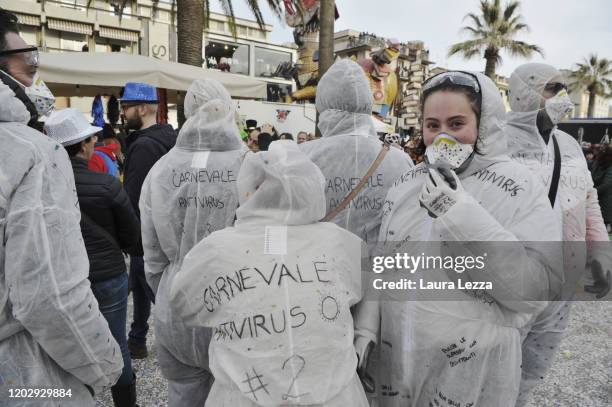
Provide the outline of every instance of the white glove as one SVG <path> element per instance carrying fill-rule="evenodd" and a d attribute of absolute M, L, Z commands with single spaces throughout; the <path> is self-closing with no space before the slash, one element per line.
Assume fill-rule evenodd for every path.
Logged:
<path fill-rule="evenodd" d="M 429 175 L 427 180 L 423 186 L 419 197 L 420 205 L 426 209 L 432 218 L 440 217 L 447 213 L 458 201 L 462 199 L 465 192 L 456 174 L 452 169 L 444 167 L 428 167 Z"/>
<path fill-rule="evenodd" d="M 596 298 L 599 299 L 605 297 L 610 290 L 612 276 L 610 263 L 607 256 L 600 254 L 594 254 L 590 266 L 592 277 L 595 283 L 592 285 L 585 285 L 584 290 L 589 293 L 595 294 Z"/>

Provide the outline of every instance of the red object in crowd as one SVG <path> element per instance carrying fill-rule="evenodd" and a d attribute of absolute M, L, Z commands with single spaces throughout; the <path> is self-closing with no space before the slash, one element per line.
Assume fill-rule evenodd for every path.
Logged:
<path fill-rule="evenodd" d="M 92 171 L 100 173 L 109 173 L 109 170 L 103 158 L 97 154 L 94 153 L 88 163 L 88 168 Z M 108 156 L 114 161 L 117 162 L 116 153 L 120 151 L 120 145 L 116 143 L 100 146 L 95 147 L 95 150 L 104 153 Z"/>
<path fill-rule="evenodd" d="M 168 124 L 168 110 L 167 97 L 167 93 L 166 89 L 162 89 L 158 88 L 157 90 L 158 100 L 157 123 L 160 124 Z"/>

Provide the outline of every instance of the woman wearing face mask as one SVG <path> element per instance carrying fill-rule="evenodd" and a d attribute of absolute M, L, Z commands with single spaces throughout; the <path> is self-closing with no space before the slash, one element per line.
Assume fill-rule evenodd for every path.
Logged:
<path fill-rule="evenodd" d="M 545 193 L 556 211 L 563 228 L 563 240 L 570 243 L 565 244 L 566 259 L 565 270 L 582 272 L 589 263 L 595 284 L 586 286 L 585 291 L 594 293 L 599 298 L 603 297 L 609 289 L 610 272 L 612 264 L 608 242 L 608 236 L 598 202 L 597 191 L 594 187 L 582 149 L 574 138 L 558 129 L 557 125 L 571 110 L 573 105 L 567 93 L 567 87 L 560 72 L 552 66 L 538 63 L 530 63 L 518 67 L 509 79 L 509 100 L 512 111 L 508 113 L 506 130 L 509 151 L 513 159 L 527 166 L 545 186 Z M 569 301 L 554 301 L 537 317 L 523 343 L 523 357 L 521 389 L 518 406 L 526 404 L 530 389 L 541 381 L 553 361 L 569 319 Z M 572 292 L 571 283 L 580 277 L 567 274 L 565 278 L 568 295 Z M 570 299 L 565 296 L 554 299 L 565 300 Z"/>
<path fill-rule="evenodd" d="M 446 404 L 450 400 L 461 406 L 514 406 L 519 387 L 521 355 L 519 328 L 546 304 L 538 302 L 554 282 L 552 267 L 555 261 L 554 251 L 531 242 L 559 240 L 560 230 L 540 185 L 525 168 L 511 161 L 505 154 L 506 146 L 503 133 L 504 107 L 497 88 L 491 80 L 482 74 L 451 71 L 431 78 L 423 87 L 423 139 L 426 146 L 426 161 L 400 177 L 387 195 L 386 207 L 392 208 L 384 213 L 379 242 L 414 242 L 429 254 L 443 255 L 449 242 L 456 247 L 465 246 L 475 257 L 488 249 L 485 269 L 474 274 L 467 271 L 458 277 L 492 283 L 493 289 L 479 296 L 469 291 L 453 291 L 453 301 L 433 301 L 422 292 L 420 301 L 392 301 L 385 291 L 381 304 L 381 370 L 389 376 L 378 378 L 383 406 L 422 406 Z M 436 277 L 449 282 L 459 276 L 451 270 Z M 485 246 L 482 242 L 503 242 Z M 428 278 L 429 271 L 419 277 Z"/>

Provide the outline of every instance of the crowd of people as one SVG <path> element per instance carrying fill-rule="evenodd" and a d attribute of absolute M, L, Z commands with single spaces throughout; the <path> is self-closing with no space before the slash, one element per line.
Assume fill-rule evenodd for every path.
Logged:
<path fill-rule="evenodd" d="M 308 141 L 319 139 L 314 133 L 309 133 L 305 131 L 299 131 L 294 139 L 293 133 L 287 132 L 279 133 L 271 124 L 266 123 L 261 126 L 257 126 L 257 121 L 253 119 L 248 119 L 243 133 L 243 138 L 250 150 L 254 152 L 267 151 L 271 143 L 278 140 L 295 140 L 298 145 Z"/>
<path fill-rule="evenodd" d="M 550 369 L 568 322 L 572 295 L 560 295 L 564 280 L 562 258 L 537 242 L 583 242 L 572 249 L 570 265 L 589 272 L 584 290 L 598 299 L 606 296 L 611 286 L 612 254 L 607 245 L 612 201 L 612 154 L 608 146 L 598 153 L 592 165 L 593 178 L 579 144 L 556 126 L 571 107 L 566 85 L 555 67 L 528 63 L 516 69 L 509 80 L 511 112 L 506 113 L 497 86 L 482 73 L 451 71 L 429 78 L 423 86 L 421 135 L 401 145 L 397 137 L 381 142 L 372 124 L 372 92 L 361 67 L 351 60 L 338 60 L 319 81 L 316 100 L 321 138 L 304 132 L 279 134 L 271 125 L 248 120 L 245 141 L 236 123 L 235 105 L 225 87 L 207 77 L 193 82 L 186 93 L 182 128 L 157 123 L 158 91 L 146 83 L 127 82 L 120 102 L 126 138 L 111 128 L 94 126 L 75 108 L 52 111 L 53 97 L 38 75 L 38 53 L 21 38 L 16 16 L 0 8 L 0 226 L 3 238 L 0 260 L 0 405 L 94 406 L 94 396 L 109 387 L 116 407 L 137 406 L 137 380 L 131 360 L 148 357 L 148 322 L 153 312 L 158 363 L 168 384 L 168 406 L 193 407 L 308 405 L 332 407 L 403 406 L 525 406 L 531 390 Z M 497 287 L 483 296 L 462 290 L 458 299 L 443 301 L 398 301 L 391 298 L 363 299 L 362 258 L 372 255 L 364 244 L 426 242 L 429 248 L 444 253 L 446 242 L 484 242 L 509 243 L 489 254 L 486 278 Z M 130 330 L 126 333 L 128 293 L 132 294 L 134 306 Z"/>

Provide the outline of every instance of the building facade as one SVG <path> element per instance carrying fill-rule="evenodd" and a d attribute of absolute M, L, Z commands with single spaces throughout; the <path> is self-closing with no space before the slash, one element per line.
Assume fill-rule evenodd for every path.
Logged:
<path fill-rule="evenodd" d="M 397 59 L 391 62 L 390 67 L 396 73 L 398 80 L 398 93 L 395 104 L 390 116 L 391 124 L 405 133 L 412 134 L 418 126 L 419 120 L 419 103 L 423 81 L 429 76 L 429 52 L 421 41 L 410 41 L 399 45 L 399 55 Z M 345 30 L 335 33 L 335 42 L 334 47 L 337 56 L 341 58 L 351 58 L 355 60 L 367 59 L 374 52 L 387 47 L 390 40 L 373 34 L 350 30 Z"/>
<path fill-rule="evenodd" d="M 120 19 L 115 1 L 93 0 L 87 9 L 88 0 L 0 0 L 0 6 L 17 14 L 19 19 L 22 37 L 30 44 L 38 46 L 42 52 L 120 52 L 142 55 L 172 61 L 177 61 L 176 16 L 170 0 L 128 0 Z M 296 48 L 269 43 L 269 34 L 273 27 L 267 24 L 261 29 L 255 21 L 236 18 L 236 38 L 231 34 L 228 16 L 211 12 L 209 27 L 203 31 L 203 67 L 259 78 L 268 84 L 268 101 L 282 100 L 294 87 L 294 82 L 277 75 L 277 68 L 282 63 L 296 61 Z"/>

